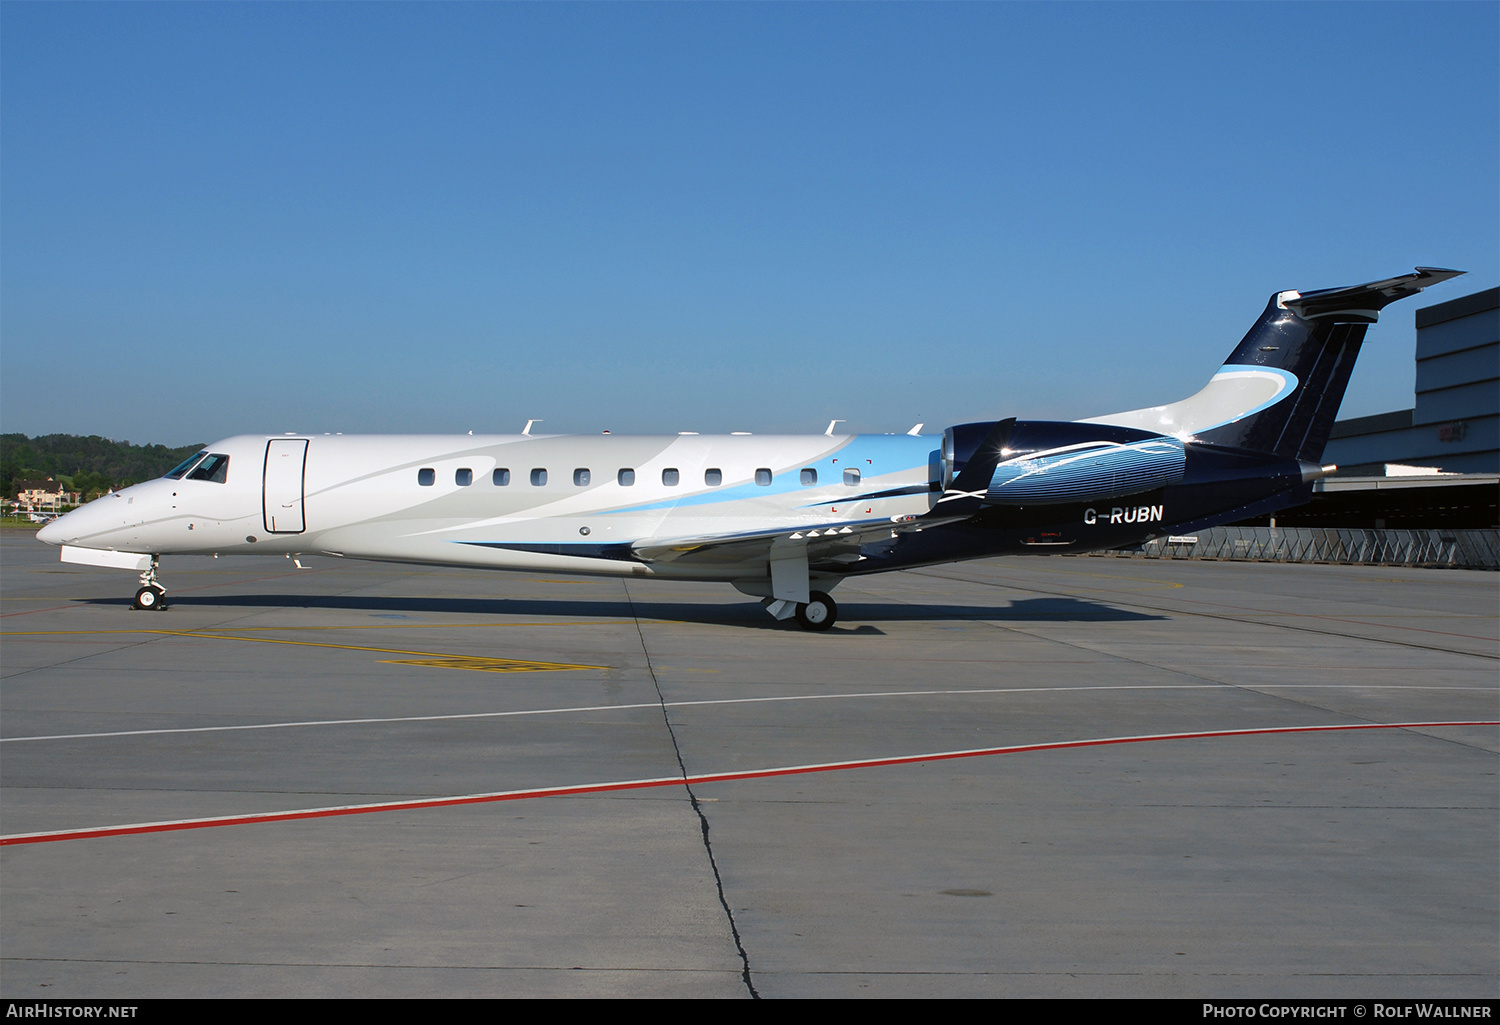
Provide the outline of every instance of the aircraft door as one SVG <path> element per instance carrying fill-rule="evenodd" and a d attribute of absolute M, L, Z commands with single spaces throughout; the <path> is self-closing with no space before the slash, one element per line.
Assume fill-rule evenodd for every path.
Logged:
<path fill-rule="evenodd" d="M 266 531 L 273 534 L 300 533 L 305 530 L 303 505 L 305 465 L 308 439 L 272 439 L 267 446 L 264 472 L 263 499 L 263 517 Z"/>

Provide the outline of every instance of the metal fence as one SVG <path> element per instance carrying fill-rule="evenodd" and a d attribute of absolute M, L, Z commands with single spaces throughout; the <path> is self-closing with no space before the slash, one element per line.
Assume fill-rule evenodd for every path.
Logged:
<path fill-rule="evenodd" d="M 1263 527 L 1218 527 L 1199 531 L 1189 537 L 1161 538 L 1135 548 L 1091 554 L 1118 557 L 1395 565 L 1500 570 L 1500 529 L 1454 530 L 1344 529 Z"/>

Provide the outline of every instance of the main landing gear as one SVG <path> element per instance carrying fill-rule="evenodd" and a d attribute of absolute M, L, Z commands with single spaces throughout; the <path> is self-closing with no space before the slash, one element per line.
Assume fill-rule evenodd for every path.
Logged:
<path fill-rule="evenodd" d="M 131 608 L 135 610 L 158 611 L 163 610 L 167 607 L 164 602 L 165 588 L 160 585 L 157 574 L 159 556 L 152 555 L 150 568 L 140 574 L 140 587 L 132 601 Z"/>
<path fill-rule="evenodd" d="M 794 618 L 804 630 L 819 632 L 829 630 L 837 620 L 838 606 L 826 592 L 810 590 L 807 602 L 797 602 L 787 599 L 762 598 L 762 603 L 776 620 L 783 621 Z"/>
<path fill-rule="evenodd" d="M 804 630 L 819 632 L 830 630 L 838 618 L 838 606 L 825 591 L 811 589 L 811 584 L 820 583 L 824 586 L 836 585 L 840 578 L 830 574 L 810 574 L 805 543 L 783 545 L 778 542 L 773 544 L 768 562 L 768 580 L 764 577 L 734 581 L 734 586 L 744 593 L 759 596 L 764 607 L 778 622 L 794 618 Z"/>
<path fill-rule="evenodd" d="M 836 603 L 828 594 L 820 591 L 810 591 L 808 603 L 797 603 L 795 617 L 804 630 L 813 631 L 827 631 L 837 619 L 838 611 Z"/>

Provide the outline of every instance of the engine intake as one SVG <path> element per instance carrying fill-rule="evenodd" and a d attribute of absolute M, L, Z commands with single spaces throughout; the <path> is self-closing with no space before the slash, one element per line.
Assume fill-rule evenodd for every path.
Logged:
<path fill-rule="evenodd" d="M 1159 489 L 1182 480 L 1185 468 L 1185 453 L 1181 440 L 1131 428 L 1074 422 L 1018 421 L 1010 433 L 987 486 L 984 503 L 990 505 L 1039 505 L 1111 499 Z M 976 423 L 950 427 L 944 434 L 941 462 L 945 490 L 949 487 L 996 424 Z"/>

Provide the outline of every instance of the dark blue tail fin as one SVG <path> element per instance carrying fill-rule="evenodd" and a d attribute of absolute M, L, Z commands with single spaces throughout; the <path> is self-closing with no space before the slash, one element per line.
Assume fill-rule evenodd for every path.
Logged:
<path fill-rule="evenodd" d="M 1204 390 L 1178 403 L 1095 418 L 1087 421 L 1139 428 L 1213 444 L 1270 453 L 1293 460 L 1320 461 L 1368 326 L 1376 322 L 1383 307 L 1464 272 L 1420 267 L 1414 273 L 1356 286 L 1303 293 L 1291 291 L 1274 294 L 1264 312 Z"/>

